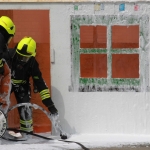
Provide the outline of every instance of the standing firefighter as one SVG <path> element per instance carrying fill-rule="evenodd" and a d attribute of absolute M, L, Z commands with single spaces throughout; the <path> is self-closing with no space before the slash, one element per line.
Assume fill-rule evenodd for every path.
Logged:
<path fill-rule="evenodd" d="M 58 112 L 50 96 L 50 92 L 43 79 L 42 76 L 38 63 L 35 58 L 36 52 L 36 43 L 33 38 L 29 37 L 24 37 L 18 44 L 15 49 L 11 50 L 10 51 L 10 55 L 12 52 L 12 55 L 14 50 L 15 52 L 11 61 L 10 66 L 12 74 L 11 76 L 12 84 L 12 92 L 14 92 L 17 102 L 18 103 L 30 103 L 31 96 L 29 78 L 32 77 L 34 83 L 37 88 L 37 89 L 40 94 L 42 101 L 43 104 L 47 107 L 50 112 L 51 115 L 58 115 Z M 20 128 L 21 130 L 29 132 L 33 132 L 32 110 L 30 107 L 22 106 L 17 108 L 18 109 L 20 117 Z"/>
<path fill-rule="evenodd" d="M 4 112 L 6 112 L 9 106 L 9 96 L 11 88 L 11 73 L 9 68 L 6 62 L 5 61 L 5 56 L 7 56 L 8 52 L 8 47 L 7 47 L 13 37 L 15 33 L 15 26 L 11 19 L 10 18 L 6 16 L 2 16 L 1 18 L 0 16 L 0 105 L 2 106 L 1 109 L 3 109 Z M 8 107 L 5 107 L 6 106 Z"/>

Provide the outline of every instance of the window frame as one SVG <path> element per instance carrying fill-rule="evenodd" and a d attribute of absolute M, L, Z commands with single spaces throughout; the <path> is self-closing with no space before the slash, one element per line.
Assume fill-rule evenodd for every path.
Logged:
<path fill-rule="evenodd" d="M 71 58 L 72 62 L 71 69 L 71 83 L 72 91 L 85 92 L 91 92 L 93 91 L 97 92 L 102 91 L 122 91 L 126 92 L 135 91 L 133 92 L 149 91 L 149 50 L 148 52 L 149 46 L 148 47 L 149 37 L 149 28 L 148 30 L 149 23 L 149 19 L 148 15 L 136 16 L 138 15 L 71 15 Z M 116 79 L 111 78 L 112 74 L 111 73 L 112 54 L 139 54 L 139 78 L 120 78 Z M 114 25 L 139 25 L 139 48 L 126 48 L 118 50 L 114 49 L 111 48 L 111 27 Z M 80 78 L 80 54 L 107 54 L 107 78 Z M 104 48 L 80 48 L 80 26 L 82 26 L 83 25 L 98 25 L 107 26 L 107 42 L 106 49 Z"/>

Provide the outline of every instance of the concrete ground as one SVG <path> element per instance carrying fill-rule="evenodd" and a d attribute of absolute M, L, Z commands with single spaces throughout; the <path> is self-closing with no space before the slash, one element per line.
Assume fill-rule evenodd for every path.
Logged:
<path fill-rule="evenodd" d="M 150 150 L 150 135 L 114 135 L 92 135 L 84 134 L 80 135 L 72 135 L 72 137 L 67 141 L 74 141 L 73 143 L 67 142 L 62 142 L 61 140 L 57 140 L 58 139 L 61 139 L 57 136 L 50 136 L 51 138 L 55 138 L 56 140 L 52 140 L 48 140 L 33 136 L 32 138 L 28 140 L 23 142 L 21 141 L 15 142 L 2 139 L 0 141 L 0 150 L 14 150 L 18 149 L 23 150 L 83 150 L 80 144 L 84 145 L 86 147 L 90 150 Z M 50 133 L 46 134 L 44 132 L 44 136 L 42 133 L 43 136 L 48 137 Z"/>
<path fill-rule="evenodd" d="M 107 147 L 93 148 L 88 148 L 91 150 L 150 150 L 150 145 L 146 144 L 147 145 L 138 145 L 138 146 L 136 145 L 128 146 L 116 147 L 112 147 L 108 148 Z"/>
<path fill-rule="evenodd" d="M 150 150 L 150 148 L 145 147 L 141 147 L 135 148 L 125 147 L 127 148 L 104 148 L 90 149 L 91 150 Z"/>

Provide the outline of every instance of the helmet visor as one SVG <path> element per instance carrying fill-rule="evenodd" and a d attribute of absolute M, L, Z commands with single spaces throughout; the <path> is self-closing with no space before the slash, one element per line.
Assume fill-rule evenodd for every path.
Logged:
<path fill-rule="evenodd" d="M 18 60 L 22 62 L 28 62 L 30 58 L 31 57 L 28 57 L 22 56 L 18 54 Z"/>

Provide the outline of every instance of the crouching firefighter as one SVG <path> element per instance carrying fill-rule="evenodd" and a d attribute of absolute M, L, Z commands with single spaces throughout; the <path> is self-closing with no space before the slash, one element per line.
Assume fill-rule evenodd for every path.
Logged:
<path fill-rule="evenodd" d="M 10 92 L 14 92 L 15 97 L 17 101 L 17 103 L 30 103 L 31 97 L 29 78 L 32 77 L 34 83 L 41 97 L 42 101 L 43 104 L 47 107 L 50 112 L 51 115 L 58 115 L 58 112 L 50 96 L 50 92 L 44 81 L 42 77 L 42 74 L 39 68 L 39 65 L 35 58 L 36 54 L 36 44 L 35 40 L 31 37 L 25 37 L 17 44 L 16 48 L 10 50 L 10 54 L 12 58 L 10 62 L 11 73 L 12 87 L 12 91 Z M 29 132 L 33 132 L 33 130 L 32 109 L 26 106 L 22 106 L 17 108 L 20 116 L 20 130 L 21 130 Z"/>

